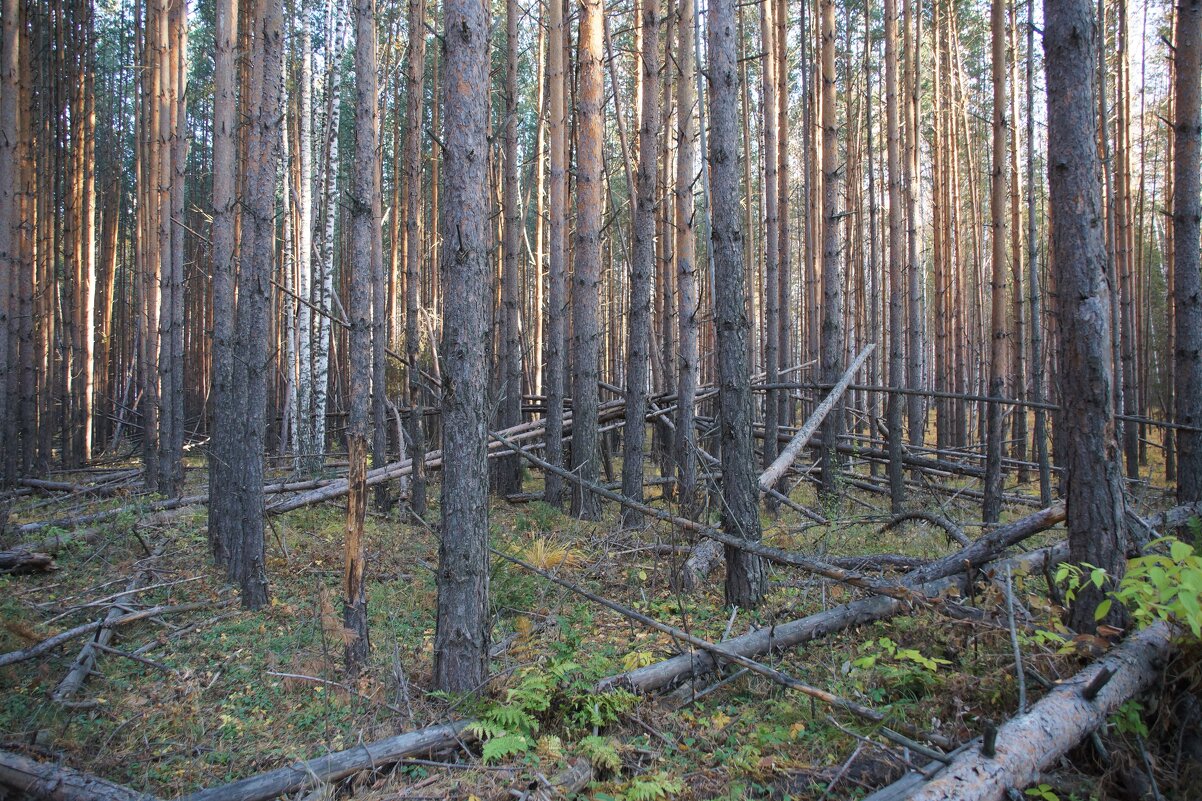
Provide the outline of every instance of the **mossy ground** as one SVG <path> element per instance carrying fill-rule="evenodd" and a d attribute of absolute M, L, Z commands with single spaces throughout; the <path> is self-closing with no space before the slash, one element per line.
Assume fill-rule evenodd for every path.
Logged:
<path fill-rule="evenodd" d="M 211 601 L 212 609 L 119 630 L 112 644 L 128 651 L 159 637 L 163 644 L 146 654 L 165 670 L 103 653 L 75 708 L 48 700 L 78 650 L 79 640 L 45 657 L 0 670 L 0 741 L 166 798 L 483 709 L 504 707 L 506 692 L 530 675 L 569 666 L 562 692 L 575 699 L 597 679 L 679 653 L 679 645 L 501 560 L 492 563 L 493 641 L 505 646 L 494 662 L 490 701 L 450 699 L 429 693 L 434 629 L 437 487 L 427 526 L 410 523 L 401 508 L 367 520 L 371 661 L 353 691 L 335 685 L 343 682 L 340 593 L 344 512 L 335 504 L 305 508 L 272 520 L 268 533 L 269 608 L 245 613 L 208 558 L 202 511 L 137 537 L 129 535 L 136 513 L 113 523 L 105 540 L 62 552 L 53 573 L 0 577 L 0 653 L 104 614 L 80 605 L 121 590 L 152 547 L 163 546 L 155 565 L 155 583 L 181 582 L 136 595 L 139 604 Z M 482 764 L 477 746 L 436 757 L 452 767 L 411 760 L 390 773 L 355 778 L 350 789 L 360 798 L 501 798 L 555 774 L 571 756 L 592 754 L 601 738 L 619 757 L 583 795 L 595 798 L 857 798 L 889 777 L 906 754 L 874 737 L 871 727 L 757 676 L 743 676 L 683 708 L 643 698 L 595 728 L 567 716 L 579 700 L 539 713 L 534 748 L 491 765 Z M 976 734 L 985 719 L 1002 720 L 1015 711 L 1017 695 L 1009 633 L 999 610 L 1000 590 L 993 584 L 975 602 L 985 617 L 964 622 L 927 609 L 851 630 L 785 654 L 777 667 L 813 684 L 957 740 Z M 623 532 L 612 504 L 599 523 L 578 522 L 542 503 L 492 503 L 492 543 L 614 600 L 711 640 L 798 618 L 857 597 L 850 589 L 773 566 L 769 598 L 753 613 L 723 609 L 720 571 L 700 594 L 683 597 L 672 590 L 672 569 L 681 554 L 662 547 L 688 541 L 665 525 Z M 879 535 L 882 497 L 860 493 L 825 512 L 838 523 L 812 527 L 788 511 L 763 519 L 766 542 L 804 552 L 848 555 L 890 552 L 936 558 L 952 549 L 942 531 L 919 524 Z M 1042 576 L 1020 576 L 1016 587 L 1028 631 L 1021 636 L 1025 660 L 1051 680 L 1071 674 L 1082 662 L 1032 632 L 1057 626 Z M 970 521 L 979 511 L 959 501 L 928 500 L 951 518 Z M 16 521 L 45 518 L 54 510 L 25 499 L 12 509 Z M 799 503 L 818 503 L 804 484 L 792 493 Z M 203 625 L 175 639 L 173 629 L 204 621 Z M 648 492 L 658 505 L 671 506 L 656 487 Z M 1081 770 L 1099 769 L 1083 750 Z M 527 476 L 526 489 L 539 489 L 537 476 Z"/>

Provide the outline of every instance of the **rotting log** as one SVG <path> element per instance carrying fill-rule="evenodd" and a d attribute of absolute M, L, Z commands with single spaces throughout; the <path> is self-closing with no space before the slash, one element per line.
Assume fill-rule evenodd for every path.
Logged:
<path fill-rule="evenodd" d="M 861 624 L 887 618 L 908 608 L 903 602 L 889 597 L 870 597 L 856 600 L 794 621 L 763 628 L 722 642 L 723 649 L 749 657 L 782 651 Z M 672 685 L 681 680 L 706 674 L 715 669 L 716 661 L 712 655 L 703 651 L 694 651 L 604 679 L 598 689 L 624 687 L 638 693 L 649 693 Z M 1044 565 L 1057 563 L 1067 557 L 1067 548 L 1062 545 L 1028 553 L 1000 563 L 996 567 L 1003 570 L 1007 564 L 1014 571 L 1038 572 Z M 962 576 L 954 575 L 918 584 L 913 588 L 927 597 L 935 597 L 959 585 Z"/>
<path fill-rule="evenodd" d="M 23 550 L 12 550 L 8 551 L 0 551 L 0 573 L 21 573 L 44 572 L 54 568 L 54 560 L 51 554 L 42 552 Z"/>
<path fill-rule="evenodd" d="M 965 749 L 948 765 L 900 796 L 885 796 L 887 788 L 871 798 L 894 797 L 911 801 L 936 801 L 952 798 L 962 801 L 1001 801 L 1011 788 L 1022 789 L 1034 783 L 1044 769 L 1105 723 L 1108 717 L 1123 703 L 1155 682 L 1172 653 L 1172 631 L 1168 624 L 1161 621 L 1133 635 L 1068 681 L 1059 684 L 1025 714 L 1013 718 L 997 730 L 993 756 L 986 757 L 980 748 Z M 1107 673 L 1110 677 L 1087 699 L 1088 689 L 1096 687 Z"/>
<path fill-rule="evenodd" d="M 11 751 L 0 751 L 0 786 L 14 788 L 21 797 L 48 799 L 55 801 L 158 801 L 155 797 L 65 766 L 60 763 L 42 762 Z"/>
<path fill-rule="evenodd" d="M 364 770 L 383 768 L 404 758 L 455 746 L 471 738 L 467 731 L 470 721 L 457 721 L 433 726 L 307 760 L 231 783 L 201 790 L 185 797 L 180 801 L 263 801 L 325 783 L 335 782 Z"/>

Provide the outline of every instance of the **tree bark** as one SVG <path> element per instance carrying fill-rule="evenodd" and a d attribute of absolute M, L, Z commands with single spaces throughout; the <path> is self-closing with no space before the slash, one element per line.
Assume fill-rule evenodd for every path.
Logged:
<path fill-rule="evenodd" d="M 250 90 L 244 101 L 251 124 L 247 135 L 246 196 L 243 205 L 235 342 L 234 387 L 237 413 L 241 416 L 230 451 L 234 521 L 229 574 L 241 585 L 243 606 L 252 610 L 267 604 L 268 596 L 265 566 L 263 479 L 266 424 L 267 380 L 272 361 L 268 348 L 270 298 L 275 246 L 275 192 L 277 183 L 281 86 L 282 9 L 278 0 L 256 0 L 250 18 L 254 29 Z"/>
<path fill-rule="evenodd" d="M 992 248 L 991 321 L 991 336 L 989 393 L 994 402 L 988 403 L 985 494 L 982 519 L 991 525 L 1000 519 L 1004 478 L 1001 465 L 1004 422 L 1002 399 L 1005 395 L 1005 374 L 1008 330 L 1006 324 L 1006 159 L 1009 129 L 1006 113 L 1008 106 L 1006 80 L 1007 72 L 1005 34 L 1006 0 L 991 0 L 991 60 L 993 95 L 991 188 L 991 244 Z"/>
<path fill-rule="evenodd" d="M 566 206 L 567 200 L 567 139 L 564 88 L 565 81 L 564 58 L 567 37 L 564 17 L 563 0 L 553 0 L 549 3 L 548 74 L 550 87 L 548 136 L 549 140 L 549 187 L 548 204 L 550 212 L 548 241 L 549 259 L 547 346 L 544 383 L 547 397 L 547 420 L 546 451 L 549 462 L 557 466 L 563 465 L 563 412 L 565 392 L 567 328 Z M 545 480 L 544 501 L 556 507 L 562 506 L 563 482 L 558 476 L 548 475 Z"/>
<path fill-rule="evenodd" d="M 376 242 L 380 235 L 377 209 L 379 185 L 376 156 L 376 81 L 375 0 L 355 0 L 353 8 L 355 32 L 355 162 L 351 199 L 352 228 L 349 318 L 350 408 L 347 437 L 349 464 L 343 591 L 344 639 L 347 674 L 356 678 L 369 649 L 364 573 L 366 556 L 363 535 L 367 501 L 366 472 L 369 402 L 382 397 L 385 388 L 375 384 L 373 374 L 375 333 L 373 300 L 377 289 Z"/>
<path fill-rule="evenodd" d="M 888 223 L 888 268 L 889 290 L 888 329 L 889 351 L 888 380 L 891 388 L 900 388 L 905 385 L 904 344 L 902 294 L 903 234 L 901 157 L 899 151 L 898 81 L 897 50 L 897 0 L 885 0 L 885 64 L 886 120 L 889 214 Z M 904 510 L 905 494 L 902 461 L 903 432 L 902 423 L 903 397 L 895 392 L 889 394 L 886 411 L 890 458 L 888 469 L 892 507 L 895 514 Z"/>
<path fill-rule="evenodd" d="M 502 205 L 504 217 L 502 246 L 503 254 L 500 358 L 501 388 L 499 427 L 506 428 L 521 423 L 522 387 L 522 345 L 519 327 L 520 312 L 519 259 L 522 219 L 519 206 L 518 121 L 517 75 L 518 65 L 518 9 L 516 0 L 506 0 L 506 53 L 504 143 Z M 521 458 L 512 454 L 497 461 L 493 467 L 497 492 L 502 496 L 522 492 Z"/>
<path fill-rule="evenodd" d="M 660 128 L 659 49 L 659 0 L 642 0 L 640 19 L 642 43 L 641 64 L 641 110 L 637 183 L 637 201 L 634 211 L 634 244 L 631 266 L 630 301 L 626 380 L 626 397 L 622 476 L 624 496 L 641 501 L 643 497 L 645 426 L 643 422 L 647 406 L 651 312 L 651 288 L 655 267 L 655 231 Z M 628 508 L 623 515 L 624 524 L 632 527 L 642 524 L 642 515 Z"/>
<path fill-rule="evenodd" d="M 585 480 L 596 484 L 599 474 L 597 421 L 600 331 L 598 310 L 601 274 L 602 149 L 603 125 L 603 9 L 601 0 L 580 0 L 581 17 L 578 47 L 578 84 L 576 92 L 576 230 L 574 246 L 571 303 L 572 314 L 573 430 L 571 449 L 571 468 Z M 574 485 L 570 513 L 582 520 L 597 520 L 600 516 L 599 500 Z"/>
<path fill-rule="evenodd" d="M 675 204 L 673 249 L 677 265 L 677 316 L 678 342 L 676 384 L 678 402 L 674 444 L 678 495 L 691 509 L 697 501 L 697 483 L 696 396 L 700 370 L 697 272 L 696 263 L 696 221 L 695 187 L 699 174 L 697 159 L 697 125 L 700 118 L 696 88 L 696 0 L 679 0 L 677 25 L 676 76 L 676 101 L 677 107 Z"/>
<path fill-rule="evenodd" d="M 421 129 L 423 125 L 426 40 L 425 24 L 426 0 L 409 0 L 408 19 L 409 34 L 408 79 L 406 106 L 406 130 L 404 144 L 406 211 L 405 224 L 406 316 L 405 320 L 406 368 L 409 396 L 409 405 L 406 426 L 409 453 L 417 456 L 426 452 L 426 442 L 424 420 L 423 387 L 420 370 L 420 347 L 419 316 L 422 287 L 421 282 L 422 249 L 421 220 L 423 206 L 422 183 Z M 409 483 L 409 507 L 418 518 L 426 514 L 426 480 L 424 460 L 415 457 L 413 474 Z"/>
<path fill-rule="evenodd" d="M 211 445 L 208 461 L 209 484 L 208 533 L 210 548 L 218 566 L 227 566 L 236 534 L 236 511 L 233 505 L 233 455 L 237 442 L 238 415 L 233 382 L 235 359 L 234 337 L 236 276 L 235 255 L 236 94 L 237 90 L 235 69 L 238 18 L 238 0 L 215 0 L 215 46 L 213 146 L 213 221 L 211 227 L 213 287 L 212 378 L 210 393 L 213 415 L 210 423 Z"/>
<path fill-rule="evenodd" d="M 15 300 L 14 284 L 20 269 L 18 246 L 18 184 L 17 177 L 18 151 L 17 111 L 20 61 L 17 0 L 4 0 L 0 52 L 0 366 L 3 379 L 0 383 L 0 431 L 12 446 L 16 441 L 8 436 L 16 429 L 10 425 L 9 414 L 10 382 L 16 383 L 16 365 L 9 363 L 10 306 Z M 16 464 L 10 457 L 16 452 L 14 448 L 0 465 L 0 486 L 8 486 L 15 480 Z"/>
<path fill-rule="evenodd" d="M 437 615 L 433 680 L 440 690 L 466 693 L 481 687 L 487 675 L 489 632 L 488 603 L 488 475 L 486 457 L 487 332 L 488 328 L 488 224 L 486 98 L 480 87 L 487 85 L 487 5 L 481 0 L 448 0 L 444 4 L 445 57 L 443 82 L 444 162 L 441 215 L 447 239 L 441 253 L 441 276 L 454 291 L 446 293 L 442 351 L 444 378 L 442 409 L 444 466 L 442 493 L 443 525 L 439 551 Z"/>
<path fill-rule="evenodd" d="M 1200 76 L 1202 72 L 1202 4 L 1197 0 L 1178 0 L 1176 17 L 1173 212 L 1175 323 L 1174 359 L 1175 369 L 1175 421 L 1194 430 L 1177 430 L 1177 497 L 1179 504 L 1202 501 L 1202 417 L 1202 280 L 1199 264 L 1199 222 L 1202 211 L 1199 201 L 1199 155 L 1202 148 L 1202 116 L 1199 99 Z"/>
<path fill-rule="evenodd" d="M 839 161 L 836 99 L 835 46 L 836 33 L 834 0 L 821 0 L 821 29 L 822 111 L 823 230 L 824 236 L 822 273 L 822 381 L 833 384 L 838 381 L 843 370 L 844 348 L 842 278 L 840 274 L 839 207 Z M 823 448 L 821 452 L 822 493 L 829 497 L 836 493 L 836 475 L 841 467 L 836 447 L 845 427 L 841 401 L 836 401 L 837 408 L 826 416 L 823 426 Z"/>
<path fill-rule="evenodd" d="M 1102 209 L 1100 170 L 1096 145 L 1097 120 L 1091 109 L 1095 77 L 1093 57 L 1096 22 L 1089 0 L 1045 0 L 1044 48 L 1047 79 L 1049 206 L 1052 219 L 1051 251 L 1059 309 L 1059 369 L 1061 374 L 1070 552 L 1072 561 L 1105 568 L 1115 580 L 1121 577 L 1125 563 L 1124 514 L 1126 503 L 1115 438 L 1110 300 L 1106 279 L 1106 254 L 1101 231 Z M 1105 595 L 1088 583 L 1071 610 L 1070 625 L 1081 631 L 1093 631 L 1094 611 Z M 1117 608 L 1106 619 L 1118 622 Z"/>
<path fill-rule="evenodd" d="M 733 0 L 710 0 L 707 36 L 710 132 L 708 154 L 712 186 L 711 243 L 715 277 L 715 319 L 719 388 L 719 422 L 722 470 L 722 528 L 729 535 L 758 544 L 761 536 L 753 462 L 750 379 L 746 361 L 746 341 L 749 325 L 745 310 L 739 177 L 739 83 L 737 67 L 736 16 Z M 766 591 L 766 577 L 760 557 L 727 545 L 726 603 L 733 606 L 756 607 Z"/>

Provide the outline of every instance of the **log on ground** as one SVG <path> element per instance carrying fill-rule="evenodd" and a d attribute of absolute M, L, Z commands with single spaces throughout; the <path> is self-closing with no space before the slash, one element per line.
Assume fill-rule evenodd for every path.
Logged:
<path fill-rule="evenodd" d="M 1155 682 L 1172 652 L 1172 630 L 1163 620 L 1132 636 L 1067 682 L 1058 685 L 1026 713 L 1007 722 L 997 731 L 994 757 L 985 757 L 979 748 L 966 749 L 944 768 L 900 797 L 912 801 L 933 801 L 952 798 L 962 801 L 1002 801 L 1010 788 L 1022 789 L 1036 782 L 1042 771 L 1099 727 L 1123 703 Z M 1091 700 L 1082 693 L 1103 671 L 1109 671 L 1111 676 Z"/>
<path fill-rule="evenodd" d="M 59 764 L 42 762 L 17 753 L 0 750 L 0 786 L 12 788 L 23 797 L 50 799 L 54 801 L 158 801 L 155 797 Z"/>

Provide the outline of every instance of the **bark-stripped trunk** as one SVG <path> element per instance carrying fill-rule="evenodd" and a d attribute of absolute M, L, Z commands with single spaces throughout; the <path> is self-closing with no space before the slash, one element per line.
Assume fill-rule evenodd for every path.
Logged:
<path fill-rule="evenodd" d="M 574 245 L 571 303 L 572 319 L 573 423 L 572 428 L 571 467 L 584 481 L 598 482 L 598 394 L 600 334 L 598 310 L 601 272 L 601 250 L 603 99 L 603 10 L 601 0 L 581 0 L 581 17 L 578 47 L 578 83 L 576 93 L 576 229 Z M 595 520 L 600 518 L 600 503 L 596 496 L 574 484 L 572 491 L 571 513 L 580 519 Z"/>
<path fill-rule="evenodd" d="M 991 333 L 989 395 L 995 401 L 988 404 L 985 494 L 982 517 L 987 524 L 999 521 L 1002 503 L 1003 477 L 1001 460 L 1004 422 L 1005 361 L 1007 348 L 1006 305 L 1006 158 L 1009 127 L 1006 112 L 1008 105 L 1006 79 L 1007 73 L 1005 31 L 1006 8 L 1004 0 L 991 0 L 993 110 L 992 127 L 991 213 L 992 276 L 991 293 Z"/>
<path fill-rule="evenodd" d="M 1115 578 L 1121 577 L 1125 564 L 1124 510 L 1126 505 L 1115 437 L 1110 301 L 1106 278 L 1106 254 L 1100 224 L 1102 209 L 1100 170 L 1096 145 L 1097 119 L 1092 110 L 1095 75 L 1093 58 L 1096 23 L 1089 0 L 1044 0 L 1044 44 L 1047 81 L 1049 205 L 1052 221 L 1051 251 L 1059 309 L 1059 370 L 1061 375 L 1070 560 L 1105 568 Z M 1070 625 L 1083 632 L 1094 627 L 1094 611 L 1103 598 L 1103 592 L 1087 583 L 1070 612 Z M 1106 619 L 1118 619 L 1117 608 Z"/>
<path fill-rule="evenodd" d="M 711 244 L 715 273 L 715 321 L 717 349 L 723 505 L 722 523 L 725 533 L 757 543 L 761 537 L 753 459 L 750 378 L 746 360 L 746 339 L 750 325 L 745 312 L 742 254 L 744 243 L 741 221 L 739 182 L 739 90 L 735 7 L 732 0 L 710 0 L 707 32 L 710 137 L 707 152 L 712 183 Z M 766 591 L 766 577 L 761 557 L 727 546 L 725 550 L 727 570 L 725 592 L 727 605 L 755 608 Z"/>
<path fill-rule="evenodd" d="M 501 394 L 498 424 L 500 428 L 512 427 L 521 423 L 522 387 L 522 345 L 519 327 L 520 312 L 519 259 L 522 219 L 519 206 L 518 123 L 517 73 L 518 65 L 518 10 L 516 0 L 506 0 L 506 61 L 503 183 L 502 293 L 500 354 L 498 359 L 501 375 Z M 514 453 L 497 461 L 493 467 L 497 493 L 503 496 L 521 492 L 521 458 Z"/>
<path fill-rule="evenodd" d="M 343 583 L 343 609 L 346 667 L 349 676 L 357 676 L 369 649 L 364 575 L 366 554 L 363 538 L 366 509 L 366 473 L 369 403 L 382 396 L 384 388 L 373 381 L 375 296 L 377 272 L 376 263 L 380 233 L 377 212 L 380 188 L 376 157 L 376 53 L 374 0 L 355 0 L 353 13 L 355 32 L 355 164 L 350 201 L 352 218 L 349 320 L 350 406 L 347 441 L 350 462 Z"/>
<path fill-rule="evenodd" d="M 822 274 L 822 381 L 831 384 L 838 381 L 843 371 L 844 356 L 843 305 L 842 280 L 840 274 L 839 210 L 838 206 L 839 172 L 837 113 L 836 107 L 835 38 L 836 34 L 834 0 L 822 0 L 821 12 L 822 128 L 823 215 L 824 234 Z M 836 492 L 836 476 L 841 467 L 836 448 L 844 426 L 843 402 L 841 400 L 823 423 L 823 447 L 821 452 L 822 492 L 829 497 Z"/>
<path fill-rule="evenodd" d="M 1200 205 L 1199 200 L 1199 170 L 1202 128 L 1199 93 L 1202 58 L 1202 4 L 1197 0 L 1181 0 L 1177 3 L 1174 100 L 1176 113 L 1174 123 L 1173 213 L 1175 322 L 1174 360 L 1175 366 L 1175 422 L 1194 428 L 1177 430 L 1177 496 L 1180 504 L 1202 500 L 1202 434 L 1197 430 L 1202 424 L 1202 279 L 1200 275 L 1199 234 Z"/>
<path fill-rule="evenodd" d="M 677 414 L 674 441 L 679 498 L 691 509 L 697 501 L 697 448 L 695 420 L 697 387 L 699 382 L 699 336 L 695 222 L 696 214 L 694 189 L 698 176 L 696 126 L 701 114 L 697 108 L 696 80 L 695 0 L 679 0 L 676 91 L 677 113 L 674 249 L 677 265 L 677 323 L 678 327 Z"/>
<path fill-rule="evenodd" d="M 547 399 L 546 452 L 547 460 L 556 467 L 563 464 L 563 412 L 566 370 L 567 305 L 566 225 L 567 182 L 564 50 L 566 46 L 566 27 L 562 0 L 550 0 L 548 55 L 548 80 L 550 87 L 548 136 L 549 140 L 549 187 L 548 204 L 550 212 L 548 241 L 549 259 L 547 345 L 544 383 Z M 562 506 L 563 482 L 557 475 L 545 475 L 544 500 L 554 506 Z"/>
<path fill-rule="evenodd" d="M 905 385 L 904 344 L 902 294 L 904 247 L 901 155 L 899 151 L 899 140 L 897 41 L 897 15 L 896 0 L 885 0 L 885 63 L 886 121 L 889 210 L 888 232 L 889 286 L 888 331 L 889 347 L 888 380 L 890 388 L 898 389 Z M 903 397 L 893 391 L 888 397 L 886 413 L 889 442 L 889 460 L 888 471 L 893 512 L 898 514 L 904 507 L 904 484 L 902 458 L 902 419 Z"/>
<path fill-rule="evenodd" d="M 489 634 L 488 603 L 488 491 L 486 411 L 487 380 L 488 274 L 487 100 L 480 88 L 487 85 L 487 5 L 481 0 L 448 0 L 444 4 L 444 163 L 441 213 L 444 232 L 453 232 L 442 249 L 441 275 L 453 291 L 446 292 L 442 350 L 444 377 L 442 409 L 444 468 L 442 495 L 443 525 L 439 551 L 437 615 L 434 663 L 435 687 L 448 692 L 468 692 L 480 688 L 487 675 Z"/>
<path fill-rule="evenodd" d="M 659 106 L 659 0 L 642 0 L 640 19 L 642 43 L 641 66 L 641 109 L 637 187 L 637 204 L 634 210 L 634 247 L 632 252 L 625 417 L 629 421 L 624 430 L 622 479 L 624 496 L 637 501 L 643 501 L 645 427 L 642 422 L 646 414 L 647 402 L 651 313 L 651 288 L 655 267 L 655 230 L 660 127 Z M 642 515 L 628 508 L 623 514 L 625 526 L 641 525 Z"/>

